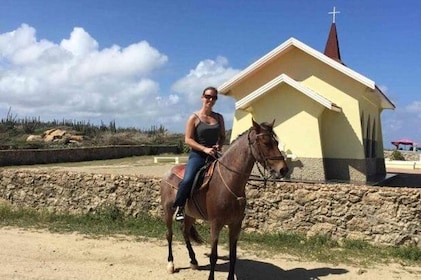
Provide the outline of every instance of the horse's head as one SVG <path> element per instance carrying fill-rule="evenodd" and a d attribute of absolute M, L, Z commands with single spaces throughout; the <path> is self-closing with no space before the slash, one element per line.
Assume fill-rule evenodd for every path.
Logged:
<path fill-rule="evenodd" d="M 253 126 L 250 128 L 248 138 L 250 147 L 253 155 L 256 161 L 263 165 L 263 167 L 271 172 L 271 175 L 277 178 L 282 178 L 288 173 L 289 169 L 285 160 L 284 154 L 279 150 L 277 137 L 273 130 L 274 121 L 271 123 L 266 123 L 266 122 L 259 124 L 252 120 Z"/>

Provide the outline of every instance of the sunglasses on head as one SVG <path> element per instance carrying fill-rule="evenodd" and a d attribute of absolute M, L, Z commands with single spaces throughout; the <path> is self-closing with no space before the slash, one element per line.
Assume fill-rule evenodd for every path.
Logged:
<path fill-rule="evenodd" d="M 217 95 L 215 95 L 203 94 L 203 97 L 208 100 L 212 99 L 216 101 L 218 99 Z"/>

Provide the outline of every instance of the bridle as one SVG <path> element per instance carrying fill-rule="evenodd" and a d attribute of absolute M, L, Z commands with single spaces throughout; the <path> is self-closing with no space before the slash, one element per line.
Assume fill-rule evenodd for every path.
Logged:
<path fill-rule="evenodd" d="M 264 136 L 268 136 L 273 139 L 277 142 L 275 138 L 275 134 L 272 132 L 265 132 L 259 133 L 255 135 L 255 141 L 251 143 L 250 134 L 251 130 L 250 129 L 248 136 L 249 146 L 251 150 L 252 154 L 256 161 L 257 162 L 261 163 L 265 169 L 268 165 L 268 160 L 284 160 L 284 156 L 283 155 L 273 156 L 265 156 L 262 151 L 260 147 L 260 141 L 258 144 L 257 151 L 258 155 L 257 157 L 254 153 L 253 155 L 253 148 L 256 149 L 255 145 L 253 144 L 257 142 L 256 140 L 260 137 Z M 259 156 L 262 160 L 263 164 L 258 160 L 258 156 Z"/>
<path fill-rule="evenodd" d="M 268 181 L 270 176 L 266 174 L 268 163 L 269 160 L 284 160 L 284 155 L 274 156 L 265 156 L 262 151 L 260 144 L 257 140 L 259 137 L 268 136 L 275 140 L 276 140 L 275 135 L 272 131 L 268 131 L 259 133 L 255 135 L 255 139 L 253 141 L 251 138 L 251 132 L 256 129 L 252 128 L 249 129 L 247 137 L 248 141 L 248 145 L 251 153 L 256 162 L 261 164 L 263 167 L 263 171 L 258 164 L 256 164 L 258 170 L 264 182 L 264 186 L 266 187 Z M 251 175 L 240 171 L 235 170 L 223 163 L 218 159 L 216 159 L 218 164 L 222 165 L 228 170 L 234 173 L 241 175 Z M 224 184 L 228 189 L 238 200 L 240 198 L 231 191 L 224 181 Z M 223 181 L 222 173 L 221 175 L 219 171 L 220 176 Z M 255 143 L 258 143 L 256 148 Z"/>
<path fill-rule="evenodd" d="M 253 142 L 252 141 L 250 137 L 250 132 L 255 129 L 250 129 L 248 135 L 248 140 L 250 149 L 253 156 L 258 164 L 256 164 L 258 171 L 263 179 L 265 187 L 267 182 L 268 181 L 270 176 L 266 175 L 269 160 L 283 160 L 285 159 L 283 155 L 273 156 L 265 156 L 262 151 L 260 147 L 261 143 L 256 141 L 259 137 L 268 136 L 272 139 L 277 143 L 275 136 L 275 134 L 271 131 L 262 132 L 255 135 L 255 138 Z M 259 165 L 259 164 L 263 165 L 263 172 Z M 257 142 L 257 148 L 253 145 Z M 257 155 L 255 154 L 257 149 Z M 261 160 L 258 159 L 260 158 Z"/>

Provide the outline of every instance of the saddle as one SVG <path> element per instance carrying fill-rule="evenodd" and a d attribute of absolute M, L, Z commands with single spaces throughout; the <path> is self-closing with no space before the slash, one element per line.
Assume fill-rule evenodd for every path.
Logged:
<path fill-rule="evenodd" d="M 192 196 L 194 192 L 203 189 L 207 187 L 214 171 L 215 167 L 217 161 L 215 160 L 205 164 L 204 166 L 199 169 L 195 176 L 192 187 L 190 195 L 190 197 Z M 173 167 L 171 171 L 176 176 L 181 180 L 182 178 L 183 180 L 186 164 L 181 164 Z"/>

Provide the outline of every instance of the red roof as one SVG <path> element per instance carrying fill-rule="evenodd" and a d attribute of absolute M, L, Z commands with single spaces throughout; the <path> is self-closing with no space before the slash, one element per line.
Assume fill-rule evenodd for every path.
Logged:
<path fill-rule="evenodd" d="M 340 63 L 342 63 L 340 53 L 339 44 L 337 35 L 336 24 L 332 23 L 325 48 L 324 54 Z"/>
<path fill-rule="evenodd" d="M 392 144 L 398 147 L 400 144 L 403 145 L 409 145 L 416 146 L 417 144 L 417 143 L 409 139 L 403 138 L 405 139 L 402 139 L 390 142 L 392 143 Z"/>

